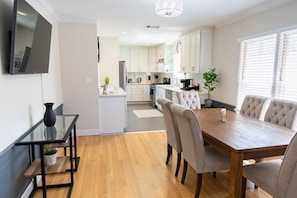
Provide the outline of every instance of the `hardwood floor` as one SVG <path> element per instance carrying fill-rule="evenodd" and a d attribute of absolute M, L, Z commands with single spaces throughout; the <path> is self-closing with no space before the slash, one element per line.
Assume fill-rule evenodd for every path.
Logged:
<path fill-rule="evenodd" d="M 176 152 L 173 152 L 173 159 L 171 158 L 168 165 L 165 164 L 167 147 L 166 142 L 166 132 L 147 132 L 145 133 L 132 133 L 120 135 L 92 136 L 77 137 L 78 150 L 78 154 L 81 158 L 78 170 L 75 174 L 75 182 L 72 193 L 72 198 L 183 198 L 194 197 L 196 182 L 196 174 L 189 166 L 185 184 L 180 183 L 182 172 L 182 166 L 178 176 L 174 177 L 176 161 Z M 200 198 L 228 198 L 228 173 L 218 173 L 215 180 L 211 174 L 204 174 Z M 247 198 L 270 198 L 270 196 L 260 189 L 255 190 L 250 183 L 246 195 Z M 47 183 L 68 182 L 69 178 L 68 174 L 56 174 L 47 176 Z M 48 197 L 57 198 L 62 198 L 67 197 L 68 188 L 62 188 L 58 189 L 52 189 L 48 190 Z M 41 191 L 37 191 L 34 197 L 37 198 L 42 197 Z M 63 153 L 59 150 L 59 154 Z"/>

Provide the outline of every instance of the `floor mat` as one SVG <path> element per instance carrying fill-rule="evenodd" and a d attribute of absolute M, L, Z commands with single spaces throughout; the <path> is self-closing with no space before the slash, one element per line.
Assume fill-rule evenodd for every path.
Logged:
<path fill-rule="evenodd" d="M 146 110 L 133 110 L 133 113 L 139 118 L 146 118 L 159 117 L 163 117 L 163 114 L 159 111 L 155 109 L 150 109 Z"/>

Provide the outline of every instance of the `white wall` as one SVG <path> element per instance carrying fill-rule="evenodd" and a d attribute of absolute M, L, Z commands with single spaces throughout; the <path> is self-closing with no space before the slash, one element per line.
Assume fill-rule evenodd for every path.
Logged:
<path fill-rule="evenodd" d="M 77 127 L 80 135 L 89 134 L 99 134 L 99 112 L 98 101 L 99 97 L 98 92 L 98 80 L 97 49 L 97 41 L 96 24 L 68 23 L 59 23 L 60 35 L 60 43 L 62 74 L 63 106 L 64 114 L 79 114 L 79 118 L 77 123 Z"/>
<path fill-rule="evenodd" d="M 7 67 L 9 60 L 9 45 L 7 37 L 7 33 L 10 28 L 11 31 L 11 24 L 7 25 L 3 25 L 6 23 L 11 23 L 10 19 L 7 16 L 2 18 L 2 15 L 0 22 L 1 28 L 0 35 L 1 39 L 0 46 L 0 64 L 1 68 L 0 79 L 0 88 L 1 92 L 0 103 L 0 118 L 1 122 L 0 127 L 0 153 L 31 127 L 43 118 L 44 108 L 43 102 L 54 102 L 55 104 L 54 108 L 62 103 L 61 81 L 61 77 L 59 55 L 59 38 L 57 21 L 35 0 L 28 0 L 28 2 L 46 18 L 53 25 L 50 57 L 49 74 L 15 75 L 7 74 Z M 5 1 L 5 4 L 10 4 L 9 6 L 4 8 L 8 15 L 12 13 L 12 1 Z M 4 14 L 3 10 L 0 9 L 0 14 Z M 4 5 L 4 1 L 1 0 L 1 6 Z M 6 9 L 11 6 L 11 10 Z M 4 22 L 2 19 L 7 21 Z"/>
<path fill-rule="evenodd" d="M 228 103 L 236 106 L 237 88 L 237 77 L 239 61 L 239 56 L 240 44 L 238 39 L 253 35 L 255 35 L 281 28 L 294 25 L 297 25 L 297 1 L 293 1 L 293 2 L 265 12 L 248 18 L 225 26 L 224 27 L 216 28 L 214 32 L 213 53 L 213 66 L 217 67 L 218 69 L 220 79 L 220 83 L 218 87 L 212 94 L 213 99 Z"/>
<path fill-rule="evenodd" d="M 119 69 L 120 49 L 119 42 L 118 38 L 112 37 L 99 37 L 100 49 L 100 53 L 99 74 L 99 85 L 104 85 L 104 77 L 109 75 L 110 79 L 110 87 L 117 86 L 119 86 Z"/>

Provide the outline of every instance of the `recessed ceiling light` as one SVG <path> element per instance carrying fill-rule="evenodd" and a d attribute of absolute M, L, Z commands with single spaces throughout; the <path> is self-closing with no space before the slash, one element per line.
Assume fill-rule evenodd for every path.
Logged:
<path fill-rule="evenodd" d="M 123 34 L 124 34 L 128 33 L 125 31 L 120 32 Z"/>

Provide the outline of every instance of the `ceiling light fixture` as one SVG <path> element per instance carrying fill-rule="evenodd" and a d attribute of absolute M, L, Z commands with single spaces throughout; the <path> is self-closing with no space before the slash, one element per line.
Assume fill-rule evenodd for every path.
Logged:
<path fill-rule="evenodd" d="M 183 0 L 156 0 L 156 8 L 155 10 L 157 15 L 164 17 L 176 17 L 182 14 L 183 8 Z"/>

